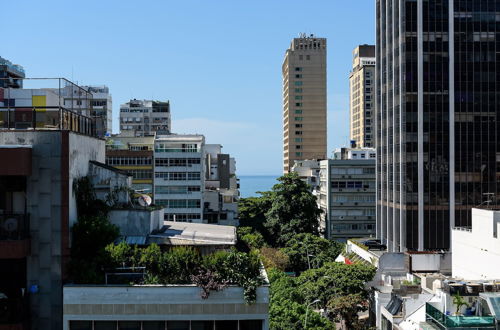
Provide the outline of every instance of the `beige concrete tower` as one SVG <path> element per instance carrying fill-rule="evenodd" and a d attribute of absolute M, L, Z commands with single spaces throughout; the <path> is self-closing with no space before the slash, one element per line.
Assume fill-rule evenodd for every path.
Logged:
<path fill-rule="evenodd" d="M 308 36 L 301 34 L 299 38 L 294 38 L 286 52 L 282 67 L 283 81 L 283 133 L 284 159 L 283 163 L 284 173 L 290 172 L 295 160 L 316 159 L 326 159 L 327 147 L 327 106 L 326 83 L 326 38 L 317 38 L 313 35 Z"/>
<path fill-rule="evenodd" d="M 356 142 L 356 146 L 361 148 L 374 147 L 374 125 L 375 119 L 374 115 L 375 103 L 374 91 L 375 91 L 375 45 L 360 45 L 353 50 L 353 68 L 349 76 L 350 96 L 350 139 Z"/>

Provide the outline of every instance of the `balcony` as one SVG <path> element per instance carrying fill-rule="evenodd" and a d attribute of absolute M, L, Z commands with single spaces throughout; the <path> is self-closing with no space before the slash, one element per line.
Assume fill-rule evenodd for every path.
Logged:
<path fill-rule="evenodd" d="M 29 227 L 29 214 L 0 214 L 0 259 L 12 259 L 23 258 L 29 256 L 30 252 Z"/>
<path fill-rule="evenodd" d="M 439 310 L 435 307 L 428 303 L 426 305 L 426 318 L 430 321 L 434 323 L 441 329 L 465 328 L 488 329 L 495 329 L 495 316 L 457 316 L 445 315 Z"/>

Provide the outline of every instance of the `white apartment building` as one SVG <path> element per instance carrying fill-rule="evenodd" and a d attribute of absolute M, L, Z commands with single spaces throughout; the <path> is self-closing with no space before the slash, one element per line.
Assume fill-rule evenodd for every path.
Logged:
<path fill-rule="evenodd" d="M 120 131 L 130 131 L 134 132 L 135 136 L 150 136 L 156 134 L 154 133 L 161 135 L 170 134 L 171 130 L 171 118 L 169 101 L 164 102 L 160 101 L 146 100 L 138 100 L 134 99 L 120 106 Z"/>
<path fill-rule="evenodd" d="M 165 206 L 165 220 L 172 221 L 180 221 L 201 223 L 203 218 L 203 208 L 204 204 L 203 193 L 205 185 L 205 139 L 203 135 L 181 135 L 174 134 L 170 135 L 157 135 L 154 147 L 154 194 L 155 204 Z"/>
<path fill-rule="evenodd" d="M 320 160 L 310 159 L 312 160 L 296 160 L 292 168 L 292 172 L 296 172 L 302 180 L 311 186 L 311 189 L 314 193 L 319 186 L 320 170 Z"/>
<path fill-rule="evenodd" d="M 334 153 L 336 158 L 320 161 L 320 176 L 319 191 L 317 195 L 319 207 L 323 210 L 321 217 L 320 225 L 324 232 L 326 238 L 343 242 L 350 238 L 359 238 L 372 236 L 376 234 L 375 219 L 375 157 L 370 156 L 374 149 L 360 150 L 343 148 Z"/>
<path fill-rule="evenodd" d="M 204 206 L 204 222 L 211 223 L 217 223 L 223 225 L 239 225 L 238 214 L 239 185 L 236 173 L 236 160 L 228 154 L 222 153 L 222 145 L 218 144 L 207 144 L 205 147 L 205 160 L 206 168 L 205 175 Z"/>

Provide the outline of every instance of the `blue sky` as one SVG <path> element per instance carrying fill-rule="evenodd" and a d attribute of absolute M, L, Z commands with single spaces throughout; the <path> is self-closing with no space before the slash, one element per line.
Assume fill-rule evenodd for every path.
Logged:
<path fill-rule="evenodd" d="M 175 133 L 204 133 L 208 143 L 221 143 L 224 151 L 236 157 L 238 174 L 280 174 L 282 169 L 282 90 L 281 66 L 284 54 L 291 40 L 301 32 L 312 33 L 328 39 L 328 152 L 348 142 L 348 76 L 351 66 L 351 52 L 355 45 L 374 42 L 374 0 L 344 1 L 340 0 L 282 1 L 275 0 L 229 1 L 208 0 L 160 1 L 93 1 L 3 1 L 2 6 L 2 20 L 4 40 L 0 47 L 0 55 L 24 66 L 29 77 L 65 77 L 81 84 L 108 85 L 113 97 L 115 131 L 118 123 L 119 104 L 127 102 L 130 98 L 170 100 L 173 120 L 172 127 Z"/>

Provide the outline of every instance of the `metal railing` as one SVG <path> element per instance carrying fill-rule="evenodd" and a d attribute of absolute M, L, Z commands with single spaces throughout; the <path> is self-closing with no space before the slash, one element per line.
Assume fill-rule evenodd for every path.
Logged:
<path fill-rule="evenodd" d="M 426 314 L 427 318 L 433 321 L 439 326 L 444 329 L 455 328 L 472 328 L 491 329 L 495 329 L 495 318 L 492 316 L 453 316 L 444 314 L 435 307 L 428 303 L 426 305 Z"/>
<path fill-rule="evenodd" d="M 11 240 L 21 240 L 27 238 L 29 235 L 29 214 L 15 214 L 5 213 L 0 215 L 0 241 Z"/>
<path fill-rule="evenodd" d="M 53 130 L 67 130 L 91 136 L 95 136 L 95 119 L 77 113 L 63 107 L 53 106 L 45 106 L 41 107 L 0 107 L 0 129 L 14 129 Z"/>

